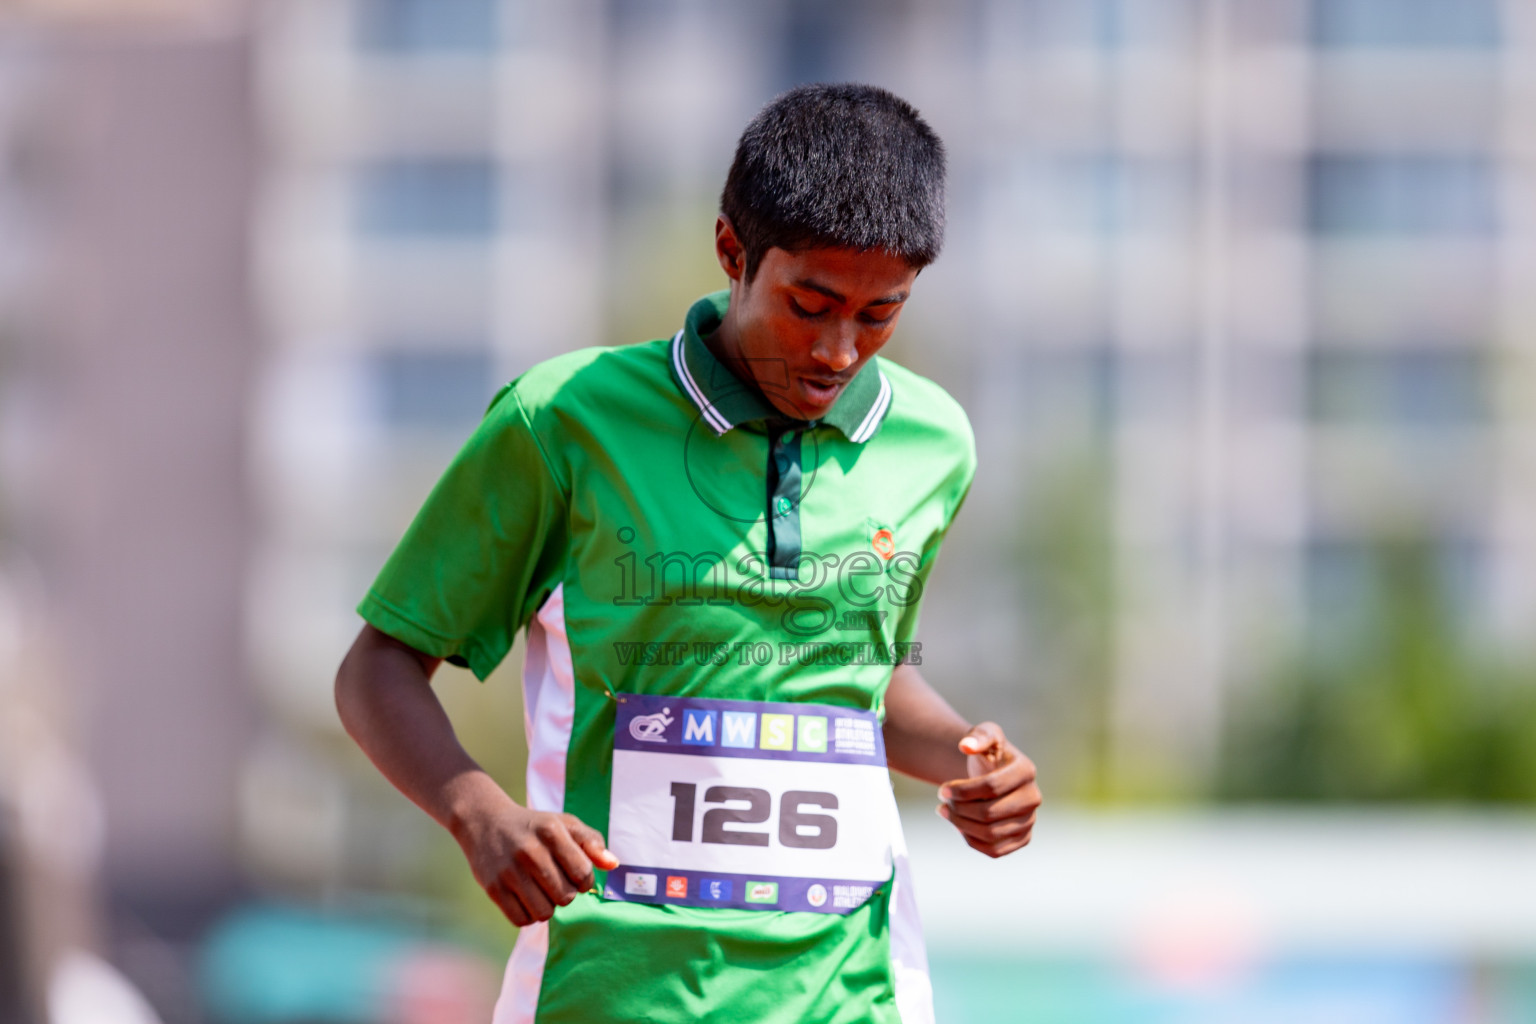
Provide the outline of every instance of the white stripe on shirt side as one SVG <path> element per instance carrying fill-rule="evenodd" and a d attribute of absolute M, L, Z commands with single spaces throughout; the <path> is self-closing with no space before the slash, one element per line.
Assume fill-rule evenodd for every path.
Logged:
<path fill-rule="evenodd" d="M 567 755 L 573 724 L 575 695 L 571 653 L 564 619 L 563 584 L 556 587 L 529 625 L 523 676 L 526 735 L 529 749 L 526 780 L 528 806 L 538 811 L 563 811 Z M 534 1024 L 548 946 L 548 923 L 542 922 L 521 929 L 504 975 L 503 986 L 493 1014 L 493 1024 Z"/>
<path fill-rule="evenodd" d="M 898 813 L 893 800 L 891 805 L 893 857 L 895 864 L 894 884 L 889 907 L 889 950 L 896 1005 L 902 1024 L 935 1024 L 933 993 L 921 922 L 913 888 L 908 852 Z"/>

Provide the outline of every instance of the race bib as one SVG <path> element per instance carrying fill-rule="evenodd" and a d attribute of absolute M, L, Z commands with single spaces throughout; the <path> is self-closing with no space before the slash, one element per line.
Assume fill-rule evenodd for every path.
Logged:
<path fill-rule="evenodd" d="M 833 706 L 620 694 L 616 718 L 608 844 L 622 864 L 608 874 L 604 894 L 608 899 L 688 906 L 845 914 L 860 906 L 892 876 L 892 832 L 896 813 L 879 723 L 874 713 Z"/>

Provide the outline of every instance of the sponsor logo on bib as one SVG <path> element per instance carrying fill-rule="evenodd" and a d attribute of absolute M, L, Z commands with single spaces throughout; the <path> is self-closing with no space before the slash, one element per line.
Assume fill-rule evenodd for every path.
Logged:
<path fill-rule="evenodd" d="M 666 880 L 666 888 L 665 893 L 668 898 L 686 898 L 688 894 L 688 878 L 680 876 L 668 876 Z"/>
<path fill-rule="evenodd" d="M 811 906 L 819 908 L 826 903 L 828 894 L 826 888 L 822 885 L 817 883 L 811 885 L 807 891 L 807 900 Z"/>
<path fill-rule="evenodd" d="M 690 745 L 714 745 L 716 741 L 716 731 L 715 726 L 717 715 L 716 711 L 690 708 L 684 710 L 682 743 Z"/>
<path fill-rule="evenodd" d="M 630 895 L 655 896 L 657 876 L 653 874 L 639 873 L 631 873 L 626 876 L 625 885 L 625 892 Z"/>
<path fill-rule="evenodd" d="M 634 739 L 645 742 L 666 743 L 665 730 L 675 721 L 670 715 L 670 708 L 663 708 L 661 712 L 637 716 L 631 720 L 629 730 Z"/>
<path fill-rule="evenodd" d="M 773 714 L 765 713 L 761 715 L 762 723 L 761 737 L 759 745 L 761 749 L 786 751 L 793 750 L 794 728 L 794 714 Z"/>
<path fill-rule="evenodd" d="M 797 750 L 801 752 L 825 753 L 827 749 L 827 720 L 826 716 L 800 715 L 797 718 L 798 735 Z"/>
<path fill-rule="evenodd" d="M 772 904 L 778 902 L 778 883 L 774 882 L 750 881 L 746 883 L 746 893 L 745 898 L 748 903 L 755 903 Z"/>

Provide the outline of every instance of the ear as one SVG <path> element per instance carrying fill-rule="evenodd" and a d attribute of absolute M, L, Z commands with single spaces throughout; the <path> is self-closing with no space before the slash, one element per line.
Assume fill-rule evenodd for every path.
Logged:
<path fill-rule="evenodd" d="M 745 275 L 746 260 L 745 251 L 733 227 L 723 213 L 717 217 L 715 229 L 715 245 L 717 258 L 723 270 L 733 282 L 740 283 Z"/>

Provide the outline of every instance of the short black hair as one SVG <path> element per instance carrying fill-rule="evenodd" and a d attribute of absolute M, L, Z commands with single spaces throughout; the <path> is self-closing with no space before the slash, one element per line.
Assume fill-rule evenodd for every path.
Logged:
<path fill-rule="evenodd" d="M 767 250 L 774 246 L 790 251 L 826 247 L 887 251 L 920 268 L 936 259 L 943 243 L 945 155 L 941 140 L 910 104 L 881 88 L 859 84 L 816 84 L 797 87 L 772 100 L 743 130 L 719 203 L 745 249 L 745 279 L 750 282 Z"/>

